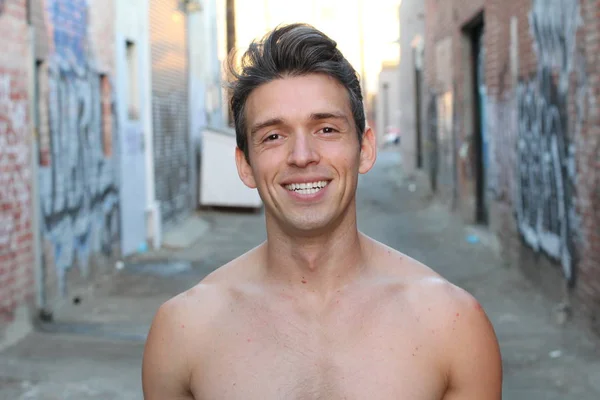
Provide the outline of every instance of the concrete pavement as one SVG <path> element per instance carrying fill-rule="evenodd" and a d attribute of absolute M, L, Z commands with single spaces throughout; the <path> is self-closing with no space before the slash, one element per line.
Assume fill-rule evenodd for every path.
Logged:
<path fill-rule="evenodd" d="M 358 198 L 359 229 L 375 238 L 429 265 L 451 281 L 471 292 L 483 305 L 491 319 L 500 340 L 504 366 L 504 398 L 514 400 L 600 399 L 600 358 L 596 347 L 600 340 L 573 325 L 557 326 L 552 311 L 555 306 L 497 256 L 485 230 L 464 225 L 456 216 L 449 214 L 443 206 L 429 201 L 426 190 L 418 185 L 412 192 L 399 167 L 399 156 L 393 151 L 381 152 L 374 170 L 360 179 Z M 209 226 L 195 244 L 184 249 L 168 249 L 136 256 L 125 261 L 124 268 L 101 281 L 88 291 L 74 294 L 78 303 L 69 302 L 56 312 L 56 321 L 0 354 L 0 399 L 141 399 L 140 367 L 144 338 L 155 310 L 163 301 L 193 285 L 213 269 L 260 243 L 266 237 L 261 213 L 206 211 L 199 215 Z"/>

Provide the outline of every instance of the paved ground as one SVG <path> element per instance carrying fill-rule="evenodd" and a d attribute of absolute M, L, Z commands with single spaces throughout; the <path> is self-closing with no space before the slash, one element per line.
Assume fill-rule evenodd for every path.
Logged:
<path fill-rule="evenodd" d="M 239 213 L 211 211 L 200 214 L 211 226 L 192 247 L 178 251 L 167 250 L 130 259 L 118 273 L 97 284 L 93 291 L 80 294 L 80 304 L 69 304 L 56 312 L 57 323 L 29 336 L 21 342 L 0 354 L 0 399 L 104 399 L 141 399 L 140 367 L 144 338 L 154 312 L 164 300 L 194 284 L 210 271 L 261 242 L 265 237 L 262 215 L 258 213 Z M 505 371 L 504 398 L 513 400 L 596 400 L 600 398 L 600 358 L 595 346 L 600 340 L 589 336 L 572 325 L 560 327 L 555 324 L 552 312 L 554 306 L 521 278 L 518 272 L 505 266 L 482 241 L 471 243 L 465 238 L 474 231 L 439 206 L 428 202 L 422 189 L 410 190 L 398 167 L 399 158 L 394 152 L 381 153 L 374 171 L 361 178 L 358 197 L 359 226 L 365 233 L 430 265 L 451 281 L 467 289 L 479 299 L 490 316 L 501 343 Z"/>

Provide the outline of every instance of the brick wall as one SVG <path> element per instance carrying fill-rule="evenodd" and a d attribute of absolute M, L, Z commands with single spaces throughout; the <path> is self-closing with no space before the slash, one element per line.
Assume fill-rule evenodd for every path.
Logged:
<path fill-rule="evenodd" d="M 576 142 L 577 150 L 577 210 L 579 217 L 579 230 L 580 240 L 577 269 L 578 296 L 587 307 L 585 312 L 591 320 L 595 329 L 600 332 L 600 72 L 598 66 L 600 62 L 600 1 L 582 1 L 581 5 L 582 25 L 578 38 L 584 53 L 585 77 L 584 84 L 575 89 L 574 95 L 579 98 L 582 103 L 588 103 L 575 107 L 571 106 L 569 111 L 577 117 L 581 108 L 584 108 L 583 121 L 579 138 Z"/>
<path fill-rule="evenodd" d="M 30 117 L 28 107 L 28 73 L 27 69 L 28 49 L 26 10 L 26 0 L 5 0 L 0 3 L 0 78 L 0 325 L 11 321 L 18 306 L 28 303 L 34 296 L 33 251 L 31 223 L 31 170 L 30 166 L 31 146 Z"/>
<path fill-rule="evenodd" d="M 474 221 L 477 202 L 476 179 L 478 168 L 475 135 L 477 131 L 471 43 L 469 39 L 469 23 L 477 13 L 483 12 L 484 92 L 482 131 L 488 147 L 484 173 L 484 197 L 488 207 L 490 228 L 497 232 L 509 263 L 519 265 L 525 274 L 560 299 L 568 286 L 579 309 L 594 321 L 600 308 L 600 170 L 599 166 L 600 142 L 598 107 L 600 75 L 598 71 L 600 2 L 596 0 L 495 0 L 449 1 L 427 0 L 426 5 L 426 84 L 438 98 L 449 92 L 453 103 L 452 128 L 454 140 L 454 157 L 440 158 L 440 170 L 456 168 L 455 180 L 440 179 L 442 186 L 451 186 L 458 208 L 468 221 Z M 447 55 L 442 46 L 451 46 L 451 56 Z M 437 126 L 443 123 L 438 111 Z M 449 72 L 445 69 L 448 64 L 453 69 Z"/>
<path fill-rule="evenodd" d="M 150 0 L 150 34 L 152 61 L 152 92 L 156 199 L 160 204 L 162 221 L 166 224 L 172 223 L 189 213 L 191 209 L 190 200 L 189 148 L 188 117 L 188 80 L 187 57 L 186 16 L 177 9 L 178 0 Z"/>

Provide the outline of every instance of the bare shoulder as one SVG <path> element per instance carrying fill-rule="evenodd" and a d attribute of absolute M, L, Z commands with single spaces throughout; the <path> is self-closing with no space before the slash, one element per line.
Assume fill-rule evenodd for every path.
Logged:
<path fill-rule="evenodd" d="M 444 280 L 438 280 L 424 285 L 427 293 L 431 293 L 431 306 L 433 310 L 432 315 L 439 317 L 436 327 L 439 331 L 445 357 L 442 361 L 445 365 L 447 377 L 447 392 L 443 400 L 468 399 L 498 400 L 502 398 L 502 362 L 500 348 L 495 331 L 484 309 L 477 299 L 463 289 Z"/>
<path fill-rule="evenodd" d="M 170 398 L 191 398 L 190 380 L 195 368 L 201 368 L 204 353 L 209 347 L 212 340 L 219 333 L 214 330 L 214 322 L 220 318 L 231 300 L 232 287 L 244 272 L 242 266 L 250 261 L 251 254 L 246 254 L 216 270 L 192 288 L 170 299 L 160 306 L 155 315 L 145 345 L 142 372 L 144 396 L 146 400 Z"/>
<path fill-rule="evenodd" d="M 419 322 L 413 325 L 422 339 L 428 342 L 437 351 L 439 363 L 447 379 L 447 392 L 443 400 L 464 399 L 501 399 L 502 367 L 500 349 L 494 329 L 483 307 L 475 297 L 464 289 L 453 284 L 427 266 L 401 253 L 382 245 L 377 245 L 376 256 L 390 282 L 401 282 L 392 284 L 399 307 L 410 310 L 410 314 Z"/>
<path fill-rule="evenodd" d="M 233 290 L 238 284 L 251 280 L 251 265 L 256 263 L 254 251 L 251 251 L 216 269 L 196 285 L 172 298 L 159 307 L 152 324 L 150 334 L 163 333 L 174 335 L 183 340 L 187 339 L 186 332 L 193 331 L 194 343 L 211 332 L 206 327 L 211 325 L 215 318 L 220 316 L 224 308 L 230 303 Z M 204 335 L 197 335 L 203 331 Z"/>
<path fill-rule="evenodd" d="M 142 368 L 142 381 L 145 400 L 173 398 L 182 399 L 192 399 L 190 381 L 193 371 L 197 366 L 197 361 L 211 339 L 210 320 L 218 314 L 220 306 L 224 301 L 224 291 L 215 285 L 201 283 L 169 300 L 160 306 L 155 315 L 145 345 Z"/>
<path fill-rule="evenodd" d="M 443 326 L 443 322 L 453 321 L 458 317 L 462 316 L 487 321 L 487 317 L 482 307 L 475 297 L 465 290 L 453 284 L 431 268 L 407 255 L 380 243 L 374 241 L 372 251 L 374 262 L 377 266 L 379 275 L 387 276 L 390 282 L 400 283 L 397 287 L 405 302 L 407 301 L 419 313 L 426 311 L 433 313 L 435 323 Z"/>
<path fill-rule="evenodd" d="M 388 261 L 383 263 L 394 281 L 402 281 L 401 290 L 402 301 L 410 307 L 430 329 L 440 333 L 441 337 L 449 338 L 448 343 L 452 343 L 454 347 L 459 347 L 464 343 L 472 343 L 474 337 L 482 338 L 490 347 L 495 347 L 496 339 L 492 325 L 484 309 L 477 299 L 470 293 L 462 288 L 450 282 L 434 270 L 422 263 L 410 257 L 395 250 L 382 246 L 379 251 L 382 254 L 386 254 Z"/>
<path fill-rule="evenodd" d="M 495 349 L 496 345 L 496 339 L 493 327 L 483 307 L 477 299 L 469 292 L 436 274 L 437 275 L 425 275 L 408 283 L 406 290 L 406 297 L 413 308 L 422 316 L 422 320 L 427 323 L 427 327 L 439 334 L 438 339 L 447 339 L 442 342 L 453 348 L 460 349 L 463 345 L 473 344 L 475 338 L 481 339 Z"/>
<path fill-rule="evenodd" d="M 443 400 L 464 399 L 480 399 L 499 400 L 502 396 L 502 364 L 499 344 L 493 326 L 480 302 L 470 293 L 439 276 L 425 273 L 422 277 L 413 281 L 408 287 L 410 302 L 420 315 L 425 327 L 425 335 L 429 335 L 431 343 L 435 343 L 440 355 L 439 361 L 447 378 L 447 391 Z"/>

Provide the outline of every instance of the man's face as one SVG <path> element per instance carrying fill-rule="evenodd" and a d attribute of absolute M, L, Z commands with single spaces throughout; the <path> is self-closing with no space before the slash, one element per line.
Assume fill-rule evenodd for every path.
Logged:
<path fill-rule="evenodd" d="M 326 230 L 331 223 L 339 220 L 353 203 L 359 173 L 366 173 L 373 165 L 376 153 L 373 132 L 369 129 L 364 133 L 363 142 L 359 143 L 346 89 L 333 78 L 320 74 L 311 74 L 306 76 L 288 77 L 272 81 L 257 88 L 251 93 L 246 102 L 246 112 L 249 164 L 240 149 L 236 149 L 236 160 L 241 179 L 247 186 L 258 189 L 268 214 L 276 220 L 283 229 L 306 233 Z"/>

